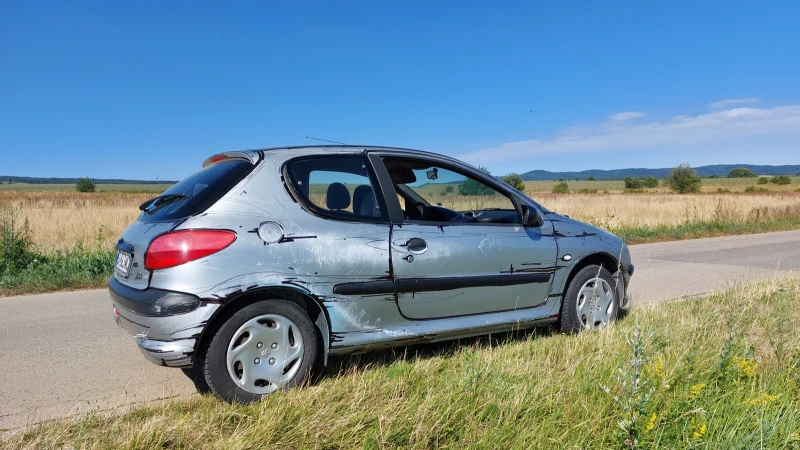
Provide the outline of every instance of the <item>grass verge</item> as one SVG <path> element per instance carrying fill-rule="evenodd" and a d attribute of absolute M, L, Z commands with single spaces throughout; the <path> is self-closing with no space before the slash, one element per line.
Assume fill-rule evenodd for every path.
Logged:
<path fill-rule="evenodd" d="M 19 225 L 13 210 L 5 209 L 0 212 L 0 296 L 8 296 L 29 293 L 93 287 L 99 286 L 107 280 L 115 257 L 114 252 L 109 250 L 87 250 L 80 241 L 71 251 L 59 251 L 48 254 L 39 253 L 32 244 L 27 224 Z M 98 235 L 98 241 L 103 237 Z"/>
<path fill-rule="evenodd" d="M 800 323 L 800 278 L 778 282 L 746 285 L 724 293 L 635 310 L 605 332 L 566 336 L 544 330 L 383 352 L 336 360 L 325 376 L 313 386 L 277 393 L 254 405 L 227 405 L 210 396 L 143 407 L 126 414 L 101 414 L 42 425 L 11 437 L 5 445 L 14 448 L 395 448 L 800 448 L 800 342 L 796 332 Z"/>
<path fill-rule="evenodd" d="M 791 217 L 778 219 L 766 219 L 758 221 L 737 222 L 733 221 L 694 221 L 672 226 L 667 225 L 647 227 L 624 227 L 614 228 L 610 230 L 629 245 L 646 243 L 714 237 L 762 233 L 780 231 L 796 230 L 800 228 L 800 217 Z"/>

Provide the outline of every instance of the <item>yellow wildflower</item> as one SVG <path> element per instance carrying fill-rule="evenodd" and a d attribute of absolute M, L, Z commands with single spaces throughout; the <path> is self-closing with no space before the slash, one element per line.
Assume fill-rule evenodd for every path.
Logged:
<path fill-rule="evenodd" d="M 693 435 L 694 439 L 699 440 L 701 440 L 704 436 L 707 430 L 707 425 L 704 423 L 694 430 Z"/>
<path fill-rule="evenodd" d="M 736 365 L 738 369 L 740 374 L 748 378 L 752 378 L 756 376 L 757 373 L 760 366 L 758 362 L 751 358 L 742 359 L 738 357 L 734 357 L 733 361 Z"/>
<path fill-rule="evenodd" d="M 661 356 L 659 356 L 655 362 L 654 367 L 654 374 L 658 377 L 663 377 L 664 374 L 663 369 L 663 360 Z"/>
<path fill-rule="evenodd" d="M 693 400 L 697 398 L 701 392 L 706 386 L 706 383 L 700 383 L 692 386 L 689 395 L 689 399 Z"/>
<path fill-rule="evenodd" d="M 777 395 L 771 395 L 766 393 L 762 393 L 757 397 L 746 401 L 745 404 L 752 406 L 766 405 L 772 403 L 776 401 L 778 397 Z"/>
<path fill-rule="evenodd" d="M 645 427 L 645 434 L 647 434 L 654 429 L 656 424 L 657 414 L 653 413 Z"/>

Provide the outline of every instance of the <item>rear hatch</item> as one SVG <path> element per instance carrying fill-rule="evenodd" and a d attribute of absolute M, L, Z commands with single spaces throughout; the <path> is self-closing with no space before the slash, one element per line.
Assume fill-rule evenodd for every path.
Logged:
<path fill-rule="evenodd" d="M 133 288 L 142 290 L 148 288 L 150 280 L 150 272 L 145 266 L 145 254 L 150 243 L 159 236 L 172 230 L 187 218 L 204 212 L 226 194 L 251 171 L 255 164 L 255 158 L 251 155 L 238 153 L 215 155 L 204 163 L 204 167 L 173 186 L 159 196 L 149 200 L 140 205 L 141 213 L 137 220 L 125 230 L 117 245 L 117 257 L 114 270 L 114 276 L 120 283 Z"/>

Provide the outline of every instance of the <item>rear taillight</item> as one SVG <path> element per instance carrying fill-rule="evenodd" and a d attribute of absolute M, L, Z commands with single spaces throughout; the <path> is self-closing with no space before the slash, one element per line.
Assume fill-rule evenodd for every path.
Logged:
<path fill-rule="evenodd" d="M 165 269 L 196 260 L 220 251 L 232 244 L 236 239 L 236 235 L 233 231 L 221 230 L 182 230 L 165 234 L 152 241 L 145 254 L 144 261 L 145 267 L 149 270 Z"/>

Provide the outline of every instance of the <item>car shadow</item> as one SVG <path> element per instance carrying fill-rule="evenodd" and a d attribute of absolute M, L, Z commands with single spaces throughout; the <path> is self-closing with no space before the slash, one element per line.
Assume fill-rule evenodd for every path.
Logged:
<path fill-rule="evenodd" d="M 312 384 L 327 378 L 334 378 L 350 372 L 390 366 L 400 360 L 413 363 L 435 357 L 452 357 L 465 348 L 474 346 L 480 348 L 494 347 L 523 342 L 527 340 L 542 338 L 560 333 L 557 323 L 551 325 L 521 330 L 516 330 L 434 343 L 416 344 L 350 355 L 330 356 L 327 366 L 317 372 Z M 617 322 L 625 321 L 630 314 L 629 310 L 621 309 L 617 318 Z"/>
<path fill-rule="evenodd" d="M 328 364 L 315 378 L 314 383 L 327 378 L 334 378 L 350 372 L 355 372 L 373 368 L 381 368 L 389 366 L 399 361 L 405 361 L 412 364 L 416 362 L 435 357 L 452 357 L 464 349 L 470 347 L 487 348 L 501 346 L 549 336 L 558 333 L 557 328 L 551 325 L 529 329 L 500 332 L 492 334 L 433 343 L 415 344 L 370 352 L 350 355 L 330 356 Z"/>

